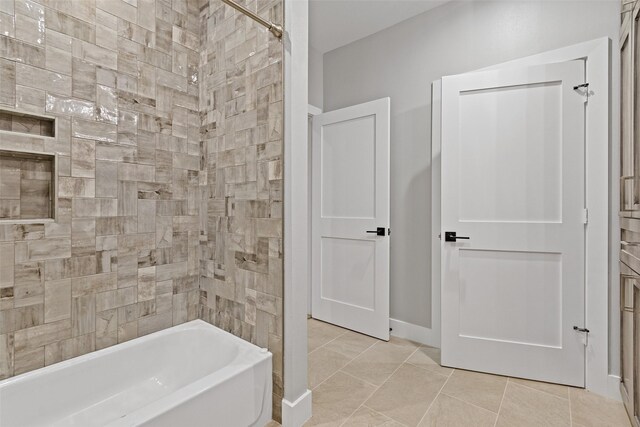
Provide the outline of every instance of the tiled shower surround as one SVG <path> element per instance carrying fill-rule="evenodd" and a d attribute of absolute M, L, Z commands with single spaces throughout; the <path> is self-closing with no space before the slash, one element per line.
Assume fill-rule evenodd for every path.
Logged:
<path fill-rule="evenodd" d="M 0 151 L 0 220 L 17 219 L 52 218 L 52 193 L 53 181 L 52 177 L 54 166 L 53 157 L 31 156 L 17 156 L 13 153 L 9 154 Z"/>
<path fill-rule="evenodd" d="M 265 30 L 216 0 L 0 0 L 0 108 L 57 118 L 56 138 L 0 132 L 0 150 L 24 150 L 58 154 L 57 222 L 23 224 L 0 223 L 0 378 L 6 378 L 200 317 L 274 353 L 274 418 L 279 419 L 282 383 L 282 44 Z M 282 0 L 239 1 L 276 22 L 282 22 Z"/>
<path fill-rule="evenodd" d="M 201 34 L 200 103 L 202 115 L 202 184 L 200 281 L 202 318 L 272 352 L 274 360 L 273 368 L 274 418 L 279 419 L 283 382 L 283 250 L 282 155 L 283 151 L 282 118 L 282 45 L 280 40 L 218 0 L 211 0 L 201 10 Z M 273 22 L 283 22 L 282 0 L 260 0 L 245 4 Z"/>

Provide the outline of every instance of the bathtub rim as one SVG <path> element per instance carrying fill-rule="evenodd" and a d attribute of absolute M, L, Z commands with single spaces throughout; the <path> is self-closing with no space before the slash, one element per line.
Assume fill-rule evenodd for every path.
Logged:
<path fill-rule="evenodd" d="M 101 349 L 97 350 L 75 357 L 13 376 L 0 381 L 0 389 L 4 388 L 13 383 L 21 381 L 29 377 L 38 377 L 50 372 L 58 371 L 81 362 L 96 359 L 108 354 L 139 345 L 152 340 L 158 336 L 167 335 L 182 330 L 186 330 L 211 329 L 230 339 L 240 346 L 240 349 L 246 351 L 240 351 L 230 364 L 236 361 L 239 356 L 249 354 L 253 351 L 260 355 L 265 354 L 272 355 L 266 348 L 260 347 L 200 319 L 196 319 L 191 321 L 167 328 Z"/>
<path fill-rule="evenodd" d="M 260 347 L 200 319 L 196 319 L 191 321 L 167 328 L 121 343 L 17 375 L 0 381 L 0 392 L 4 389 L 28 379 L 34 380 L 84 362 L 102 358 L 114 353 L 133 347 L 141 346 L 159 337 L 173 334 L 188 330 L 197 330 L 212 331 L 238 347 L 238 352 L 232 360 L 221 368 L 191 382 L 177 389 L 158 399 L 138 408 L 118 419 L 107 422 L 106 426 L 127 426 L 134 422 L 142 422 L 150 420 L 161 414 L 186 402 L 190 399 L 200 395 L 215 386 L 230 381 L 233 377 L 267 362 L 266 368 L 270 374 L 272 369 L 271 363 L 272 353 L 265 348 Z M 272 379 L 269 374 L 265 381 L 265 396 L 267 400 L 271 399 Z"/>
<path fill-rule="evenodd" d="M 257 420 L 261 417 L 264 410 L 271 411 L 272 387 L 272 368 L 271 364 L 272 354 L 267 351 L 260 354 L 265 356 L 243 363 L 236 362 L 244 353 L 240 353 L 236 359 L 221 369 L 213 372 L 186 385 L 146 405 L 141 407 L 119 419 L 110 422 L 104 427 L 115 427 L 136 426 L 144 422 L 148 422 L 169 411 L 205 393 L 214 387 L 223 385 L 227 382 L 232 381 L 235 377 L 266 363 L 266 369 L 269 375 L 266 375 L 264 387 L 265 392 L 261 404 L 261 410 Z"/>

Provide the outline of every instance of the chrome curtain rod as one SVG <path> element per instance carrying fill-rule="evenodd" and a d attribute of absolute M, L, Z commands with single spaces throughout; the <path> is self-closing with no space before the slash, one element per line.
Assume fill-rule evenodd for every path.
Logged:
<path fill-rule="evenodd" d="M 281 25 L 275 24 L 262 18 L 260 16 L 232 0 L 221 0 L 226 4 L 232 7 L 238 11 L 246 15 L 255 21 L 267 28 L 272 34 L 278 38 L 281 38 L 283 34 L 283 29 Z"/>

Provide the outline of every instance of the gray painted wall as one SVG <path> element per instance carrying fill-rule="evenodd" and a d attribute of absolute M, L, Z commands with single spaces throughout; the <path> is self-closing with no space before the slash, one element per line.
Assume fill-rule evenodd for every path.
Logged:
<path fill-rule="evenodd" d="M 618 98 L 618 59 L 619 1 L 590 1 L 452 2 L 400 23 L 390 28 L 325 54 L 324 59 L 324 104 L 327 111 L 387 96 L 391 97 L 391 226 L 393 231 L 391 245 L 391 317 L 421 326 L 431 327 L 430 240 L 438 232 L 430 230 L 430 130 L 431 122 L 430 83 L 442 76 L 462 73 L 510 60 L 605 36 L 613 40 L 613 95 Z M 612 330 L 612 339 L 617 340 L 617 330 Z"/>

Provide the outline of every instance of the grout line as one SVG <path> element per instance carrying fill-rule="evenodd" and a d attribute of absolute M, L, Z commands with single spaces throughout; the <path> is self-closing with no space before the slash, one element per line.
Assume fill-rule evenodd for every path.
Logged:
<path fill-rule="evenodd" d="M 508 387 L 510 378 L 508 376 L 506 381 L 501 400 L 494 424 L 494 427 L 498 425 L 497 424 L 499 418 L 500 412 L 506 393 L 507 387 Z"/>
<path fill-rule="evenodd" d="M 418 425 L 420 425 L 427 415 L 435 402 L 442 392 L 442 391 L 452 376 L 455 370 L 453 370 L 447 378 L 430 404 L 418 423 Z"/>
<path fill-rule="evenodd" d="M 349 361 L 346 366 L 353 362 L 354 361 L 359 358 L 364 354 L 370 350 L 378 344 L 382 345 L 384 344 L 379 344 L 383 342 L 384 341 L 379 341 L 375 342 L 371 345 L 356 356 Z"/>
<path fill-rule="evenodd" d="M 570 389 L 566 390 L 568 391 L 569 409 L 570 421 L 570 426 L 574 426 L 573 421 L 572 407 L 572 403 L 571 394 L 572 394 Z"/>
<path fill-rule="evenodd" d="M 536 392 L 545 394 L 564 401 L 569 401 L 569 398 L 564 398 L 554 394 L 528 386 L 529 385 L 519 383 L 517 382 L 513 382 L 514 385 L 524 387 L 530 390 L 532 390 Z M 509 381 L 513 378 L 509 377 Z M 567 389 L 567 391 L 567 396 L 569 393 Z M 550 383 L 548 384 L 552 384 L 554 383 Z M 563 387 L 565 387 L 569 387 L 565 386 Z"/>
<path fill-rule="evenodd" d="M 326 382 L 334 376 L 339 372 L 346 374 L 359 380 L 364 381 L 359 378 L 342 371 L 342 369 L 348 365 L 352 361 L 359 356 L 357 356 L 352 359 L 351 359 L 343 366 L 332 373 L 324 380 L 319 383 L 314 387 L 311 390 L 313 391 Z M 324 346 L 323 344 L 322 346 L 318 347 L 318 349 Z M 316 349 L 310 353 L 307 354 L 309 354 L 313 353 Z"/>
<path fill-rule="evenodd" d="M 374 346 L 377 342 L 375 342 L 365 350 L 356 356 L 350 359 L 345 365 L 338 369 L 330 375 L 324 380 L 319 383 L 311 389 L 312 391 L 316 389 L 335 375 L 336 373 L 340 372 L 348 374 L 341 370 L 369 349 Z M 307 354 L 309 355 L 320 349 L 324 347 L 331 342 L 346 334 L 347 330 L 340 327 L 344 332 L 331 340 L 323 344 Z M 349 374 L 348 375 L 362 381 L 364 380 Z M 368 384 L 375 385 L 367 382 Z"/>
<path fill-rule="evenodd" d="M 432 366 L 436 366 L 440 367 L 444 369 L 448 369 L 452 372 L 447 373 L 443 373 L 432 371 L 424 367 L 414 363 L 408 362 L 404 363 L 415 367 L 430 373 L 437 374 L 448 378 L 449 377 L 451 376 L 454 370 L 454 368 L 450 368 L 442 367 L 442 365 L 436 363 L 436 364 Z"/>
<path fill-rule="evenodd" d="M 325 379 L 316 385 L 315 387 L 311 388 L 312 391 L 316 389 L 323 384 L 333 377 L 336 373 L 341 372 L 341 369 L 344 368 L 349 362 L 348 362 L 341 368 L 339 368 L 332 373 Z M 307 381 L 308 383 L 308 379 L 307 377 Z"/>
<path fill-rule="evenodd" d="M 572 416 L 571 403 L 570 397 L 566 399 L 550 393 L 530 387 L 526 385 L 522 384 L 512 381 L 514 379 L 510 377 L 508 379 L 508 383 L 512 383 L 516 388 L 519 386 L 531 391 L 547 396 L 550 396 L 563 402 L 568 404 L 569 408 L 569 412 L 570 424 L 568 425 L 573 426 Z M 567 386 L 567 391 L 569 397 L 570 393 Z"/>
<path fill-rule="evenodd" d="M 349 360 L 345 366 L 352 362 L 378 343 L 377 341 L 376 341 L 356 355 L 352 357 L 346 355 L 338 351 L 327 349 L 327 350 L 341 355 L 349 359 Z M 341 335 L 333 339 L 318 347 L 310 352 L 308 352 L 308 356 L 309 355 L 326 346 L 332 342 L 343 336 L 344 334 Z"/>
<path fill-rule="evenodd" d="M 324 347 L 328 344 L 332 342 L 346 334 L 346 330 L 339 335 L 321 345 L 316 348 L 308 353 L 308 355 Z"/>
<path fill-rule="evenodd" d="M 453 399 L 457 400 L 467 405 L 469 405 L 479 409 L 483 411 L 497 416 L 497 413 L 485 408 L 479 406 L 470 402 L 443 392 L 439 394 L 441 394 Z"/>
<path fill-rule="evenodd" d="M 570 424 L 568 425 L 573 426 L 572 413 L 571 404 L 569 401 L 569 414 Z"/>
<path fill-rule="evenodd" d="M 319 383 L 314 387 L 309 390 L 314 390 L 318 387 L 324 383 L 336 374 L 336 373 L 341 372 L 342 368 L 343 368 L 350 362 L 348 362 L 344 364 L 344 365 L 337 369 L 329 375 L 329 376 Z"/>
<path fill-rule="evenodd" d="M 362 354 L 367 351 L 379 342 L 381 342 L 380 340 L 376 339 L 376 341 L 375 341 L 367 347 L 361 351 L 358 355 L 354 357 L 354 359 L 358 357 Z"/>
<path fill-rule="evenodd" d="M 357 376 L 342 370 L 345 367 L 338 369 L 338 371 L 346 375 L 363 382 L 376 388 L 379 388 L 382 384 L 381 385 L 377 385 L 368 381 L 365 380 Z"/>
<path fill-rule="evenodd" d="M 384 342 L 375 338 L 376 341 L 370 344 L 356 355 L 352 357 L 340 352 L 340 351 L 328 349 L 328 350 L 339 354 L 348 358 L 349 358 L 349 362 L 347 364 L 351 363 L 353 361 L 378 343 Z M 323 347 L 325 347 L 334 341 L 346 335 L 349 330 L 346 330 L 346 332 L 326 343 L 313 350 L 310 354 Z"/>
<path fill-rule="evenodd" d="M 408 427 L 407 425 L 403 423 L 393 419 L 388 416 L 383 414 L 380 412 L 373 409 L 365 404 L 362 404 L 361 407 L 364 408 L 368 409 L 368 410 L 377 414 L 381 416 L 386 418 L 387 420 L 392 421 L 395 423 L 399 424 L 404 427 Z"/>
<path fill-rule="evenodd" d="M 323 384 L 333 377 L 339 372 L 342 372 L 338 369 L 330 375 L 324 380 L 317 384 L 315 387 L 311 388 L 311 392 L 315 390 Z"/>
<path fill-rule="evenodd" d="M 412 355 L 420 349 L 420 346 L 418 346 L 407 356 L 391 374 L 386 378 L 384 382 L 379 385 L 363 402 L 363 403 L 356 408 L 340 425 L 341 427 L 344 426 L 347 421 L 363 406 L 364 406 L 367 401 L 382 387 L 386 384 L 389 380 L 404 364 Z M 395 418 L 391 420 L 396 421 Z"/>

